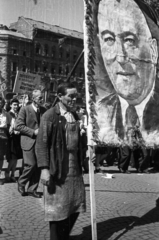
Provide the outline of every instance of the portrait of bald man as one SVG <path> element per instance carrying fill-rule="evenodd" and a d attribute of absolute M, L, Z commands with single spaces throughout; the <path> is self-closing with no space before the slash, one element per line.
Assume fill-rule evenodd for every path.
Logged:
<path fill-rule="evenodd" d="M 158 59 L 159 29 L 157 23 L 157 16 L 153 10 L 141 0 L 101 0 L 94 9 L 93 18 L 95 30 L 94 41 L 96 55 L 95 78 L 98 95 L 96 98 L 96 108 L 98 128 L 98 137 L 101 142 L 112 144 L 124 144 L 127 140 L 127 129 L 136 124 L 142 135 L 145 146 L 152 147 L 159 144 L 159 75 L 157 72 Z"/>

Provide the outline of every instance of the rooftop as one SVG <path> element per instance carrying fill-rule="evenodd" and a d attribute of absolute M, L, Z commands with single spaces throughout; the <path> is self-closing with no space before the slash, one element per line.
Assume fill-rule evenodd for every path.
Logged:
<path fill-rule="evenodd" d="M 16 32 L 9 30 L 4 30 L 0 29 L 0 35 L 7 35 L 21 38 L 26 39 L 30 40 L 28 38 L 21 33 Z"/>
<path fill-rule="evenodd" d="M 31 25 L 32 25 L 33 28 L 38 29 L 44 30 L 56 33 L 63 35 L 65 35 L 76 38 L 81 39 L 83 39 L 83 33 L 73 30 L 71 30 L 64 28 L 61 27 L 56 25 L 52 25 L 44 22 L 34 20 L 29 18 L 26 18 L 22 16 L 17 20 L 22 19 L 27 22 Z"/>

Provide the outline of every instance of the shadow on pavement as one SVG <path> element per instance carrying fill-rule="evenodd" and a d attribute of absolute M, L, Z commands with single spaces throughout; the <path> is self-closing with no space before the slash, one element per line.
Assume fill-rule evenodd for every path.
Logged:
<path fill-rule="evenodd" d="M 0 226 L 0 234 L 3 234 L 2 228 Z"/>
<path fill-rule="evenodd" d="M 90 184 L 84 184 L 85 187 L 90 187 Z"/>
<path fill-rule="evenodd" d="M 110 169 L 110 171 L 107 167 L 107 169 L 102 169 L 103 173 L 110 173 L 111 174 L 115 173 L 119 173 L 121 172 L 117 169 L 118 170 L 114 170 Z"/>
<path fill-rule="evenodd" d="M 107 169 L 103 169 L 101 170 L 105 173 L 107 173 L 114 174 L 112 173 L 116 174 L 119 173 L 119 174 L 123 174 L 124 173 L 120 173 L 120 172 L 118 168 L 116 170 L 112 169 L 109 169 L 107 166 Z M 140 174 L 136 171 L 138 170 L 134 168 L 131 168 L 127 169 L 131 172 L 129 173 L 136 174 Z M 152 169 L 149 169 L 149 173 L 151 174 L 155 174 L 159 172 L 159 171 L 155 170 L 157 171 L 153 171 Z M 143 172 L 142 174 L 144 174 Z"/>
<path fill-rule="evenodd" d="M 114 240 L 118 240 L 119 239 L 124 235 L 135 227 L 149 224 L 157 222 L 159 222 L 159 208 L 154 208 L 140 218 L 139 217 L 131 216 L 121 217 L 110 219 L 106 221 L 98 223 L 97 224 L 97 232 L 98 240 L 108 239 L 115 233 L 120 232 L 114 239 Z M 83 233 L 80 235 L 76 236 L 72 236 L 71 235 L 70 240 L 81 240 L 85 239 L 90 240 L 92 239 L 91 234 L 91 226 L 88 226 L 83 228 Z"/>
<path fill-rule="evenodd" d="M 108 169 L 103 169 L 101 170 L 105 173 L 107 173 L 114 174 L 112 173 L 117 174 L 124 174 L 120 172 L 118 168 L 117 169 L 117 170 L 110 169 L 106 168 Z M 134 174 L 132 173 L 138 174 L 136 169 L 131 169 L 133 168 L 127 170 L 131 171 L 129 172 L 131 173 Z M 150 171 L 150 173 L 151 173 L 151 172 Z M 125 173 L 125 175 L 126 175 L 126 174 Z"/>

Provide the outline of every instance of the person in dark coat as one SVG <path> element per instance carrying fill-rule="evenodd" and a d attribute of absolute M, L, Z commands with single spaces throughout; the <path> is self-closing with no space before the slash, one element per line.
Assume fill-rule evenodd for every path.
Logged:
<path fill-rule="evenodd" d="M 20 111 L 17 120 L 16 118 L 15 130 L 20 132 L 21 136 L 21 147 L 23 152 L 24 166 L 23 172 L 18 181 L 18 190 L 22 196 L 29 195 L 38 198 L 42 197 L 41 196 L 41 194 L 36 191 L 38 187 L 40 176 L 40 172 L 38 168 L 37 167 L 37 159 L 35 151 L 35 148 L 36 138 L 38 134 L 40 121 L 42 114 L 46 111 L 44 110 L 46 109 L 41 106 L 42 102 L 42 94 L 40 90 L 34 90 L 32 94 L 32 104 L 22 107 Z M 27 195 L 25 192 L 25 187 L 27 183 L 28 181 L 29 183 L 27 191 Z"/>
<path fill-rule="evenodd" d="M 44 185 L 44 198 L 45 220 L 50 222 L 50 240 L 69 240 L 69 234 L 80 212 L 85 212 L 85 191 L 82 173 L 82 150 L 80 128 L 80 124 L 78 116 L 74 111 L 74 107 L 77 95 L 77 91 L 73 84 L 65 83 L 59 86 L 57 91 L 59 100 L 59 102 L 45 113 L 42 118 L 36 143 L 36 147 L 38 166 L 42 169 L 41 176 L 41 181 Z"/>

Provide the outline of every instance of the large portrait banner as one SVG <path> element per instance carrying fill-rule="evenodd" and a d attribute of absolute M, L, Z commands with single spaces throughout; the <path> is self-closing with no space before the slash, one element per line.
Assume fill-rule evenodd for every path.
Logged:
<path fill-rule="evenodd" d="M 149 148 L 159 148 L 159 58 L 158 54 L 159 48 L 159 32 L 158 17 L 154 9 L 141 0 L 84 0 L 85 6 L 84 36 L 85 58 L 86 82 L 86 97 L 88 108 L 88 112 L 91 125 L 91 141 L 98 146 L 120 146 L 127 145 L 131 147 L 140 145 Z"/>

